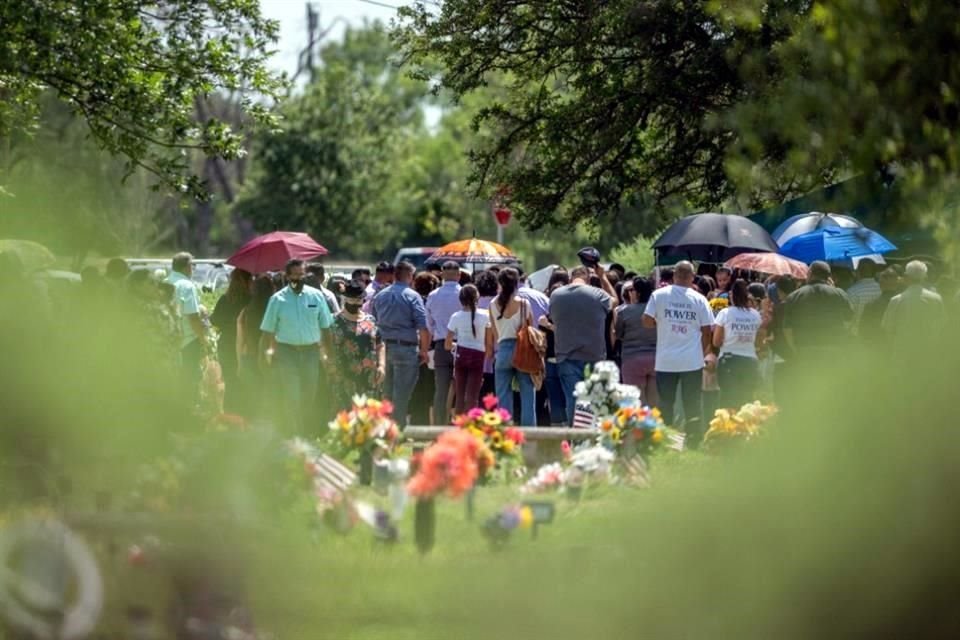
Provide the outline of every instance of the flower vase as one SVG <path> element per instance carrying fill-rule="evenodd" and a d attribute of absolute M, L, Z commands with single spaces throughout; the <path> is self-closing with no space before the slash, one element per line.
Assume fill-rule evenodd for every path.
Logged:
<path fill-rule="evenodd" d="M 414 517 L 415 533 L 415 543 L 420 553 L 424 555 L 432 550 L 435 542 L 436 518 L 434 498 L 422 498 L 417 500 Z"/>
<path fill-rule="evenodd" d="M 372 452 L 368 450 L 364 450 L 360 452 L 359 463 L 359 481 L 362 486 L 370 486 L 372 482 L 373 470 L 373 459 Z"/>

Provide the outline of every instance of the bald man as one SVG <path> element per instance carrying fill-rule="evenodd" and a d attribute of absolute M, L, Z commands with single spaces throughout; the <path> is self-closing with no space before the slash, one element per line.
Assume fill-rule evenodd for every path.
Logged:
<path fill-rule="evenodd" d="M 657 385 L 661 401 L 660 409 L 667 424 L 675 426 L 674 407 L 679 387 L 684 413 L 684 428 L 687 446 L 696 449 L 703 437 L 703 422 L 701 412 L 702 378 L 706 355 L 710 352 L 714 315 L 705 297 L 694 288 L 695 268 L 689 261 L 683 261 L 675 265 L 673 283 L 655 291 L 648 302 L 642 320 L 645 328 L 657 328 L 657 343 L 655 363 Z"/>

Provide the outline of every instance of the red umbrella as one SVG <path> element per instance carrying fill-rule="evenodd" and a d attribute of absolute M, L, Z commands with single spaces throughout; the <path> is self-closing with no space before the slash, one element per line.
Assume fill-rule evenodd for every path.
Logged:
<path fill-rule="evenodd" d="M 723 266 L 774 275 L 790 275 L 799 279 L 806 279 L 808 272 L 808 267 L 804 263 L 776 253 L 742 253 L 726 261 Z"/>
<path fill-rule="evenodd" d="M 305 233 L 277 231 L 257 237 L 245 244 L 228 259 L 226 263 L 253 273 L 282 270 L 290 259 L 309 260 L 328 253 L 327 249 L 318 243 Z"/>

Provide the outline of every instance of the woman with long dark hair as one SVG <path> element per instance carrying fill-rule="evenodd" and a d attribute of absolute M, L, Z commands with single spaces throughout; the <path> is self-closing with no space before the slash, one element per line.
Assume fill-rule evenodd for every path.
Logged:
<path fill-rule="evenodd" d="M 485 270 L 474 275 L 474 281 L 479 293 L 478 309 L 484 310 L 488 310 L 490 304 L 495 298 L 499 290 L 497 278 L 497 274 L 489 270 Z M 489 394 L 496 394 L 492 358 L 485 358 L 483 376 L 483 383 L 479 396 L 484 397 Z"/>
<path fill-rule="evenodd" d="M 227 291 L 218 300 L 210 317 L 211 324 L 218 329 L 217 354 L 222 372 L 225 389 L 224 410 L 229 413 L 237 413 L 240 409 L 242 401 L 242 393 L 239 387 L 237 352 L 237 320 L 244 307 L 248 304 L 251 294 L 252 274 L 242 269 L 234 269 L 231 273 Z"/>
<path fill-rule="evenodd" d="M 514 417 L 514 422 L 521 425 L 536 426 L 535 388 L 531 376 L 513 367 L 513 358 L 517 343 L 518 333 L 525 323 L 532 323 L 532 312 L 529 305 L 517 296 L 519 285 L 519 274 L 514 268 L 504 268 L 497 277 L 500 287 L 499 295 L 490 304 L 490 323 L 487 333 L 487 355 L 495 358 L 494 370 L 496 393 L 500 407 L 507 409 Z M 513 380 L 518 380 L 521 401 L 520 420 L 517 422 L 513 404 Z"/>
<path fill-rule="evenodd" d="M 659 406 L 659 396 L 656 383 L 655 363 L 657 339 L 657 328 L 650 329 L 643 327 L 642 319 L 648 302 L 654 290 L 653 280 L 638 277 L 633 280 L 633 290 L 631 303 L 617 310 L 614 325 L 615 338 L 622 344 L 622 377 L 625 384 L 634 385 L 640 389 L 643 403 L 652 407 Z"/>
<path fill-rule="evenodd" d="M 479 406 L 480 390 L 482 385 L 485 354 L 485 337 L 489 319 L 488 311 L 478 309 L 479 295 L 478 288 L 470 283 L 461 288 L 459 299 L 463 310 L 454 313 L 449 321 L 445 345 L 446 351 L 455 351 L 454 370 L 455 396 L 455 414 L 459 415 L 474 407 Z"/>
<path fill-rule="evenodd" d="M 742 279 L 736 279 L 730 291 L 730 306 L 720 311 L 716 316 L 713 338 L 714 347 L 719 348 L 719 358 L 717 370 L 721 404 L 726 408 L 738 408 L 745 404 L 754 400 L 759 381 L 759 374 L 756 344 L 762 321 L 760 313 L 751 305 L 747 282 Z"/>
<path fill-rule="evenodd" d="M 236 342 L 239 383 L 245 399 L 244 415 L 252 416 L 260 412 L 266 393 L 266 378 L 260 368 L 260 362 L 266 358 L 265 354 L 259 354 L 260 326 L 270 299 L 276 290 L 274 280 L 268 275 L 260 275 L 253 282 L 251 296 L 248 303 L 240 313 L 236 320 L 237 334 Z"/>

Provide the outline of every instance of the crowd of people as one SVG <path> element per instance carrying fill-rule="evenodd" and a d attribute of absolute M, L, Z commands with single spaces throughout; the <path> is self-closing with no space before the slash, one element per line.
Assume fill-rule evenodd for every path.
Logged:
<path fill-rule="evenodd" d="M 640 388 L 643 402 L 660 408 L 667 423 L 684 428 L 693 447 L 717 407 L 738 407 L 756 398 L 774 395 L 791 383 L 789 372 L 823 364 L 851 344 L 870 345 L 896 354 L 909 353 L 944 330 L 947 308 L 957 298 L 946 280 L 938 284 L 942 296 L 927 283 L 928 265 L 918 261 L 883 269 L 867 258 L 860 262 L 846 291 L 837 286 L 830 264 L 813 262 L 805 282 L 786 276 L 767 277 L 683 261 L 649 274 L 636 274 L 615 263 L 603 269 L 594 250 L 580 252 L 581 264 L 571 269 L 555 268 L 544 291 L 531 287 L 519 265 L 496 266 L 471 274 L 452 261 L 418 271 L 406 262 L 353 271 L 350 278 L 326 278 L 324 265 L 291 259 L 282 273 L 253 274 L 235 268 L 227 290 L 208 313 L 191 278 L 193 258 L 184 252 L 173 256 L 170 275 L 158 283 L 144 270 L 125 274 L 128 289 L 143 305 L 158 346 L 168 350 L 189 393 L 202 386 L 203 360 L 214 353 L 222 371 L 225 410 L 251 420 L 272 419 L 298 433 L 319 433 L 335 411 L 349 407 L 354 394 L 384 397 L 394 402 L 396 420 L 404 424 L 448 424 L 454 416 L 477 406 L 489 392 L 524 425 L 571 425 L 577 412 L 576 386 L 595 363 L 608 359 L 619 363 L 623 382 Z M 536 327 L 544 334 L 543 370 L 539 375 L 516 367 L 517 340 L 527 327 Z"/>

